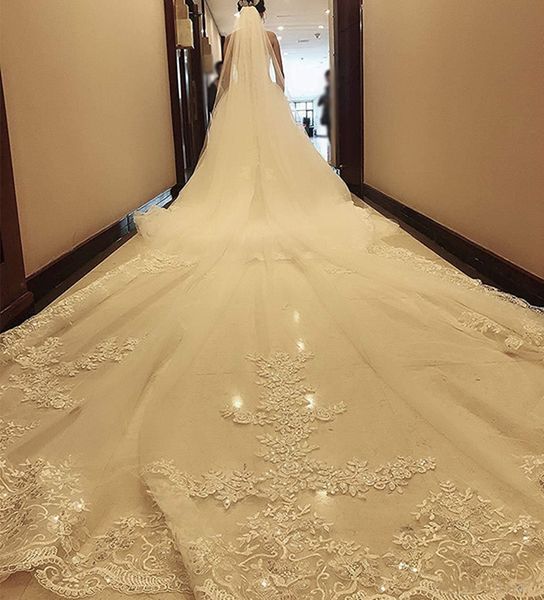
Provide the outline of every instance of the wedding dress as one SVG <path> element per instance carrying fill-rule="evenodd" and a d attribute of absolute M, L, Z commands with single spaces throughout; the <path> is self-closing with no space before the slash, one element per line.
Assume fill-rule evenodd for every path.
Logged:
<path fill-rule="evenodd" d="M 294 123 L 280 86 L 268 38 L 255 8 L 244 8 L 231 41 L 208 143 L 196 171 L 175 205 L 140 216 L 138 224 L 146 249 L 1 337 L 0 575 L 29 570 L 42 586 L 62 597 L 165 593 L 166 597 L 205 600 L 361 600 L 372 599 L 495 600 L 544 598 L 544 320 L 542 312 L 441 264 L 394 244 L 398 228 L 369 209 L 353 206 L 348 191 Z"/>

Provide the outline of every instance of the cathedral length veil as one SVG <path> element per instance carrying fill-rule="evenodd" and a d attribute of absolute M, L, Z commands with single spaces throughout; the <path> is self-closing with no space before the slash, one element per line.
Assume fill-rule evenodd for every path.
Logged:
<path fill-rule="evenodd" d="M 353 207 L 348 191 L 294 124 L 278 82 L 268 38 L 255 8 L 244 8 L 231 40 L 207 146 L 194 175 L 172 208 L 143 214 L 137 222 L 147 249 L 0 338 L 0 451 L 0 575 L 30 570 L 42 586 L 67 598 L 163 592 L 167 597 L 206 600 L 361 600 L 370 599 L 499 600 L 544 598 L 544 368 L 544 319 L 540 311 L 395 244 L 395 226 L 368 210 Z"/>

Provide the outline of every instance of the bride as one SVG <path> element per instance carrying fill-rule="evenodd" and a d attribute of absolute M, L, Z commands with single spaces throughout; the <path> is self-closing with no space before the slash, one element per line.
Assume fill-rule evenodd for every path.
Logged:
<path fill-rule="evenodd" d="M 241 1 L 237 31 L 231 36 L 208 143 L 195 174 L 173 207 L 139 216 L 140 246 L 133 244 L 129 259 L 0 338 L 0 574 L 6 587 L 13 573 L 27 571 L 56 597 L 75 598 L 152 594 L 189 600 L 359 600 L 372 599 L 495 600 L 544 598 L 544 320 L 542 312 L 406 248 L 406 235 L 370 209 L 355 207 L 346 188 L 294 124 L 282 88 L 280 46 L 262 25 L 263 1 Z"/>

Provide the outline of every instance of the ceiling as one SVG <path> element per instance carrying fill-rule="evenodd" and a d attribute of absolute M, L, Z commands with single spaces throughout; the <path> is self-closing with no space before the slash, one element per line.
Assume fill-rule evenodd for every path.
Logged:
<path fill-rule="evenodd" d="M 265 21 L 266 28 L 273 31 L 279 36 L 285 60 L 310 60 L 314 65 L 319 62 L 328 60 L 328 17 L 326 13 L 328 6 L 328 0 L 266 0 L 267 9 Z M 231 33 L 234 28 L 236 10 L 236 0 L 206 0 L 220 30 L 223 35 Z M 277 27 L 285 27 L 281 32 Z"/>

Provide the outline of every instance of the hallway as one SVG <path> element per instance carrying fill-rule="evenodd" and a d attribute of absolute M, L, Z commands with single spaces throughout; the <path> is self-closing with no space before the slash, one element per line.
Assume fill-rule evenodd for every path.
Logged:
<path fill-rule="evenodd" d="M 2 75 L 0 81 L 0 600 L 52 600 L 59 598 L 170 600 L 544 600 L 544 171 L 544 65 L 541 47 L 544 3 L 503 0 L 176 0 L 35 0 L 2 0 Z"/>

